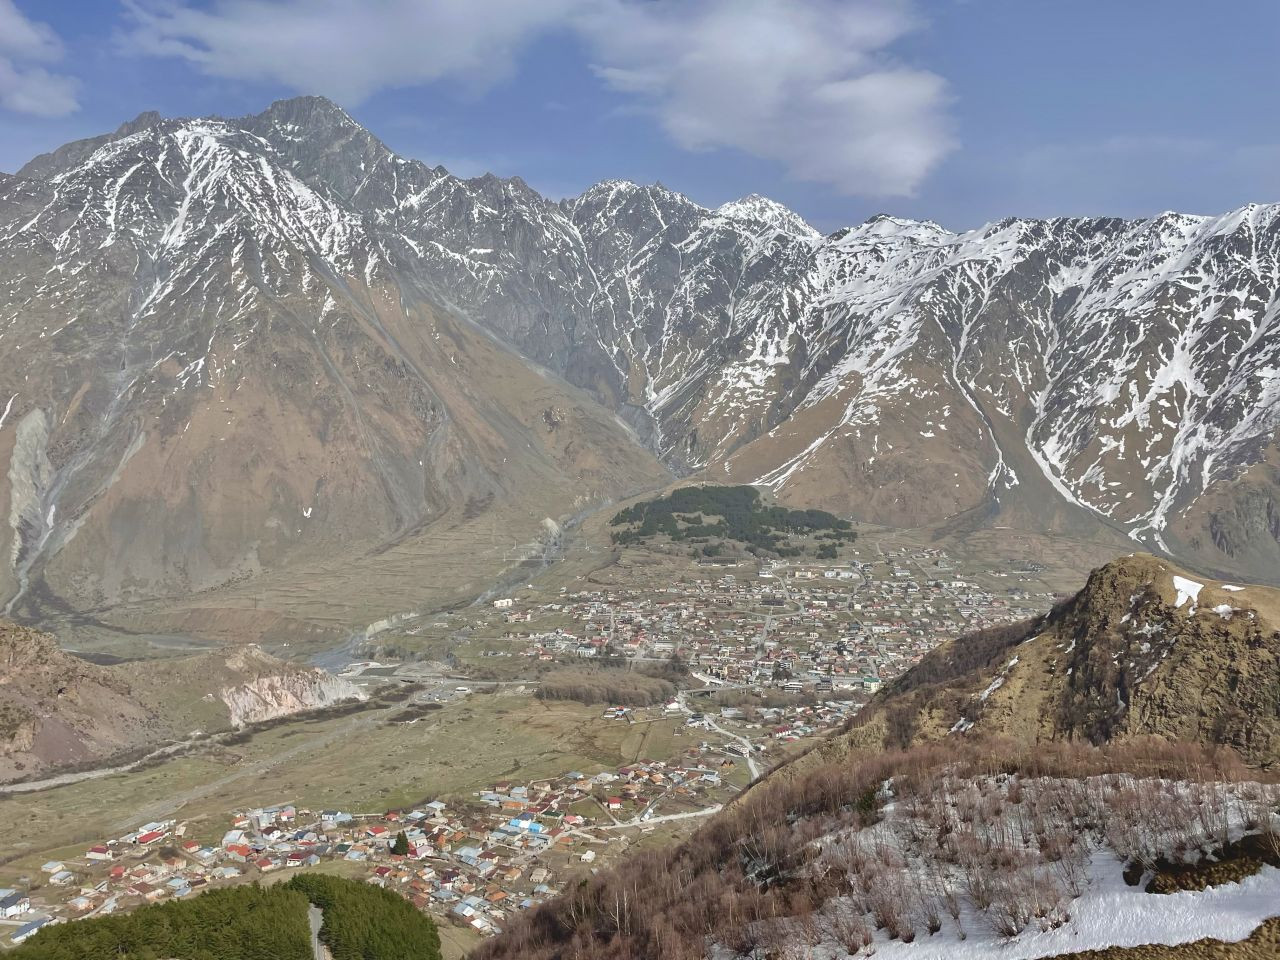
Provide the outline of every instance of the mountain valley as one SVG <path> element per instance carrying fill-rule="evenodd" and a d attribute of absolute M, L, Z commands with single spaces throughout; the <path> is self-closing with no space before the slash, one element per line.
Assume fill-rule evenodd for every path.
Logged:
<path fill-rule="evenodd" d="M 82 614 L 134 629 L 275 637 L 333 635 L 398 612 L 472 597 L 505 569 L 546 549 L 548 531 L 605 502 L 663 485 L 671 473 L 766 485 L 789 506 L 820 507 L 857 520 L 961 532 L 1004 527 L 1095 540 L 1120 552 L 1135 541 L 1217 574 L 1275 583 L 1280 551 L 1274 451 L 1280 208 L 1256 205 L 1213 218 L 1169 214 L 1152 220 L 1006 220 L 969 233 L 883 216 L 824 238 L 785 208 L 757 196 L 708 210 L 665 188 L 612 181 L 556 203 L 516 179 L 465 179 L 396 155 L 328 100 L 300 97 L 244 119 L 171 120 L 147 113 L 110 134 L 61 147 L 0 182 L 0 337 L 0 502 L 6 503 L 0 593 L 9 612 L 28 619 Z M 373 589 L 346 589 L 347 572 Z"/>
<path fill-rule="evenodd" d="M 329 99 L 299 96 L 242 118 L 141 115 L 110 133 L 67 144 L 0 178 L 0 822 L 0 906 L 22 888 L 30 915 L 88 923 L 205 887 L 370 881 L 435 919 L 445 958 L 747 960 L 1130 958 L 1268 957 L 1280 909 L 1280 205 L 1251 204 L 1219 215 L 1006 219 L 964 232 L 887 214 L 823 235 L 783 205 L 756 195 L 708 208 L 662 186 L 610 179 L 561 200 L 492 174 L 467 179 L 397 154 Z"/>

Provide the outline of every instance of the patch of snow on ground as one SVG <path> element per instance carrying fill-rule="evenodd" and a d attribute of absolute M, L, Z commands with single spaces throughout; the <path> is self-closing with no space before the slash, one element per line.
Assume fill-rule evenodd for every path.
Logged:
<path fill-rule="evenodd" d="M 0 415 L 0 428 L 2 428 L 11 410 L 13 404 L 19 395 L 17 392 L 9 399 L 4 410 Z"/>
<path fill-rule="evenodd" d="M 1122 879 L 1123 865 L 1110 854 L 1099 854 L 1091 863 L 1092 883 L 1085 893 L 1070 904 L 1071 921 L 1059 928 L 1043 932 L 1030 930 L 1010 940 L 1001 939 L 976 916 L 965 921 L 969 937 L 961 942 L 950 927 L 932 937 L 921 935 L 912 944 L 876 939 L 875 956 L 881 960 L 1029 960 L 1072 952 L 1149 944 L 1181 944 L 1204 938 L 1235 942 L 1247 938 L 1260 923 L 1280 913 L 1280 869 L 1269 867 L 1237 884 L 1227 884 L 1201 891 L 1187 891 L 1162 895 L 1144 893 L 1140 887 L 1129 887 Z"/>
<path fill-rule="evenodd" d="M 979 700 L 986 701 L 992 693 L 993 693 L 1003 685 L 1009 671 L 1018 663 L 1020 658 L 1015 656 L 992 682 L 979 696 Z"/>
<path fill-rule="evenodd" d="M 1206 938 L 1234 943 L 1248 937 L 1264 921 L 1280 915 L 1280 869 L 1266 865 L 1245 880 L 1199 891 L 1152 895 L 1123 881 L 1124 865 L 1137 857 L 1165 856 L 1191 861 L 1229 839 L 1238 839 L 1257 822 L 1280 827 L 1276 811 L 1280 788 L 1256 783 L 1220 784 L 1133 778 L 1125 773 L 1081 779 L 1010 777 L 941 780 L 930 784 L 926 793 L 897 796 L 889 779 L 877 795 L 887 800 L 876 823 L 837 829 L 812 842 L 816 855 L 810 869 L 844 892 L 827 900 L 814 915 L 765 921 L 756 932 L 767 942 L 797 946 L 783 955 L 829 960 L 874 956 L 876 960 L 1031 960 L 1117 946 L 1174 945 Z M 711 960 L 760 960 L 760 951 L 742 955 L 719 943 L 710 950 Z M 932 910 L 935 934 L 924 923 Z"/>
<path fill-rule="evenodd" d="M 1191 601 L 1190 612 L 1194 613 L 1199 594 L 1204 584 L 1179 576 L 1174 576 L 1173 580 L 1177 593 L 1175 607 L 1181 608 L 1187 600 Z"/>
<path fill-rule="evenodd" d="M 1240 586 L 1229 584 L 1223 584 L 1221 588 L 1222 590 L 1232 592 L 1239 592 L 1244 590 L 1245 588 Z"/>

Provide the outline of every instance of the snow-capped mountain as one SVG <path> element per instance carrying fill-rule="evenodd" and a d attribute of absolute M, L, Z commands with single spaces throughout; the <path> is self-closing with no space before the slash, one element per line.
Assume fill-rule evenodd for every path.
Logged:
<path fill-rule="evenodd" d="M 413 249 L 321 182 L 309 183 L 292 170 L 289 158 L 240 122 L 143 117 L 111 136 L 62 148 L 0 184 L 0 418 L 0 609 L 27 614 L 68 604 L 77 610 L 191 595 L 305 567 L 316 596 L 288 601 L 347 626 L 416 604 L 429 589 L 451 590 L 518 560 L 543 523 L 668 476 L 623 424 L 584 393 L 537 368 L 465 319 L 430 300 L 398 265 Z M 464 562 L 451 555 L 481 524 L 488 537 Z M 237 634 L 262 624 L 204 624 L 204 632 Z M 438 577 L 422 582 L 432 559 L 442 565 Z"/>
<path fill-rule="evenodd" d="M 1252 206 L 1215 218 L 1006 220 L 966 234 L 885 215 L 825 237 L 781 205 L 754 195 L 711 210 L 661 186 L 609 180 L 557 203 L 517 179 L 462 178 L 395 154 L 328 100 L 299 97 L 240 120 L 168 120 L 146 113 L 113 134 L 61 147 L 0 184 L 0 455 L 7 464 L 10 597 L 54 556 L 58 594 L 110 603 L 162 575 L 101 571 L 113 538 L 84 519 L 109 501 L 135 504 L 143 537 L 192 571 L 190 587 L 261 573 L 309 538 L 345 541 L 359 528 L 371 544 L 402 536 L 459 504 L 522 486 L 521 423 L 554 424 L 571 396 L 582 434 L 538 456 L 544 481 L 592 464 L 600 497 L 656 470 L 635 437 L 676 471 L 771 485 L 784 498 L 891 524 L 1004 524 L 1141 542 L 1204 566 L 1273 581 L 1280 566 L 1280 477 L 1274 440 L 1280 418 L 1280 206 Z M 182 500 L 188 519 L 245 484 L 280 491 L 241 510 L 213 556 L 203 525 L 190 520 L 179 535 L 162 519 Z M 505 418 L 497 445 L 477 426 L 459 446 L 438 439 L 474 419 Z M 175 461 L 158 452 L 200 424 L 206 440 Z M 512 398 L 522 389 L 555 392 L 558 400 L 530 408 Z M 561 381 L 583 388 L 631 425 L 629 431 Z M 236 392 L 266 393 L 255 422 Z M 254 451 L 225 472 L 231 440 Z M 278 467 L 283 450 L 311 464 L 301 472 Z M 464 341 L 474 366 L 455 370 Z"/>
<path fill-rule="evenodd" d="M 516 180 L 462 180 L 393 155 L 333 105 L 310 99 L 278 104 L 250 125 L 293 157 L 293 170 L 307 182 L 320 182 L 399 237 L 397 269 L 415 277 L 430 294 L 484 323 L 527 354 L 628 413 L 668 464 L 740 480 L 769 482 L 784 495 L 899 524 L 985 518 L 998 508 L 1008 519 L 1079 531 L 1113 530 L 1213 566 L 1265 575 L 1280 559 L 1274 440 L 1279 421 L 1280 207 L 1254 205 L 1216 218 L 1168 214 L 1146 221 L 1100 219 L 1008 220 L 958 235 L 931 223 L 882 217 L 824 238 L 780 204 L 755 196 L 708 210 L 663 187 L 609 180 L 556 205 Z"/>

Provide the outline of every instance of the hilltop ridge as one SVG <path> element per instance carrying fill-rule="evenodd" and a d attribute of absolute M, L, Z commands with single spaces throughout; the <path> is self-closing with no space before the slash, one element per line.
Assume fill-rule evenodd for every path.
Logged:
<path fill-rule="evenodd" d="M 873 698 L 847 733 L 819 746 L 809 762 L 832 759 L 842 752 L 982 735 L 1006 737 L 1020 742 L 1075 741 L 1097 744 L 1154 736 L 1170 741 L 1230 747 L 1251 763 L 1270 767 L 1280 759 L 1280 592 L 1266 587 L 1215 582 L 1145 553 L 1119 558 L 1094 571 L 1081 591 L 1043 617 L 1027 623 L 963 636 L 943 644 Z"/>

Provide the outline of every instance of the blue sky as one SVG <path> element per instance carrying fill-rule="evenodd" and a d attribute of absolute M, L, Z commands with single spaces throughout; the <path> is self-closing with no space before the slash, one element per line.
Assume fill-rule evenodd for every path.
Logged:
<path fill-rule="evenodd" d="M 1280 132 L 1273 123 L 1280 86 L 1273 67 L 1280 8 L 1274 0 L 1232 0 L 1215 5 L 1169 0 L 366 0 L 0 0 L 0 170 L 13 171 L 38 151 L 113 128 L 145 109 L 186 116 L 255 113 L 277 98 L 312 92 L 331 96 L 395 150 L 463 174 L 519 175 L 547 194 L 563 197 L 611 176 L 665 184 L 711 206 L 754 191 L 776 198 L 826 231 L 882 211 L 966 229 L 1003 216 L 1149 215 L 1169 209 L 1211 214 L 1251 201 L 1280 201 Z"/>

